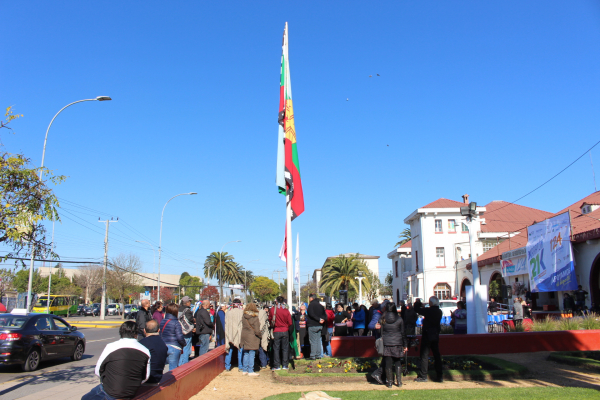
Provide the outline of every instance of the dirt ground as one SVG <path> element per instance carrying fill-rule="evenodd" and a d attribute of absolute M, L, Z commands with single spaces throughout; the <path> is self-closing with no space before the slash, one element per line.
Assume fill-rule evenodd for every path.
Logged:
<path fill-rule="evenodd" d="M 423 389 L 451 389 L 497 387 L 563 386 L 588 388 L 600 390 L 600 374 L 578 367 L 555 363 L 547 360 L 549 352 L 540 352 L 536 353 L 498 354 L 490 356 L 527 366 L 531 374 L 528 379 L 499 380 L 486 382 L 464 381 L 446 381 L 442 383 L 417 383 L 404 377 L 402 389 L 410 390 Z M 191 400 L 259 400 L 272 395 L 289 392 L 307 392 L 317 390 L 327 391 L 358 390 L 391 390 L 382 385 L 378 385 L 366 382 L 326 383 L 307 385 L 297 385 L 277 382 L 273 379 L 271 370 L 261 370 L 259 377 L 253 377 L 244 376 L 235 368 L 231 371 L 222 373 Z"/>

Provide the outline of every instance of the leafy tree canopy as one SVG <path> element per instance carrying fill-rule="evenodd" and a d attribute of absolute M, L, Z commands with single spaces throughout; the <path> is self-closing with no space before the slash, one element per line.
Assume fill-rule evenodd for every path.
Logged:
<path fill-rule="evenodd" d="M 259 276 L 255 278 L 250 288 L 255 297 L 258 301 L 265 302 L 271 301 L 275 299 L 279 293 L 279 288 L 276 282 L 266 277 Z"/>

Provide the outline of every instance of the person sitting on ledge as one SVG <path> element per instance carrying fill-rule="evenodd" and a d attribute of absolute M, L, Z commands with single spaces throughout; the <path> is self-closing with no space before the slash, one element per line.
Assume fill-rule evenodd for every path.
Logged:
<path fill-rule="evenodd" d="M 162 378 L 168 354 L 168 347 L 159 335 L 159 323 L 155 320 L 146 321 L 146 337 L 138 342 L 146 347 L 150 351 L 151 357 L 150 361 L 151 367 L 150 377 L 146 383 L 151 384 L 158 384 Z"/>

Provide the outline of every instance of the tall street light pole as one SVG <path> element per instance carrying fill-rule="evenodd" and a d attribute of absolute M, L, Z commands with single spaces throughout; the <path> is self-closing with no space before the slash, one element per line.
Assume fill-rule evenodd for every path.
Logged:
<path fill-rule="evenodd" d="M 358 272 L 359 276 L 354 278 L 358 280 L 359 280 L 359 304 L 363 305 L 362 298 L 362 280 L 366 278 L 363 276 L 363 272 L 361 271 Z"/>
<path fill-rule="evenodd" d="M 179 196 L 186 195 L 195 195 L 198 193 L 194 192 L 190 192 L 188 193 L 184 193 L 174 196 L 167 201 L 164 206 L 161 215 L 161 222 L 160 229 L 159 246 L 158 250 L 159 256 L 158 270 L 157 283 L 157 299 L 159 302 L 160 298 L 160 277 L 161 257 L 162 249 L 161 245 L 162 241 L 162 227 L 163 223 L 164 211 L 168 203 L 175 198 Z"/>
<path fill-rule="evenodd" d="M 152 279 L 154 280 L 155 268 L 155 261 L 156 255 L 154 246 L 151 246 L 153 245 L 146 241 L 135 240 L 139 243 L 144 243 L 149 245 L 152 248 L 153 252 L 153 275 Z M 154 289 L 154 284 L 153 286 L 153 291 Z"/>
<path fill-rule="evenodd" d="M 245 296 L 244 300 L 246 304 L 247 302 L 247 274 L 246 276 L 247 271 L 247 267 L 243 267 L 244 271 L 244 292 Z M 255 259 L 257 260 L 252 260 L 247 263 L 248 266 L 250 263 L 260 261 L 259 259 Z"/>
<path fill-rule="evenodd" d="M 77 103 L 89 101 L 106 101 L 113 100 L 108 96 L 99 96 L 93 99 L 85 99 L 73 102 L 65 106 L 57 112 L 50 122 L 46 131 L 43 149 L 42 159 L 39 176 L 40 182 L 42 181 L 43 175 L 43 170 L 45 158 L 45 154 L 49 130 L 57 116 L 64 110 L 70 106 Z M 34 242 L 32 237 L 31 248 L 31 256 L 29 274 L 28 288 L 27 305 L 27 310 L 29 310 L 31 305 L 32 295 L 32 287 L 33 273 L 34 261 L 35 247 Z M 33 226 L 32 228 L 32 235 L 33 233 Z"/>
<path fill-rule="evenodd" d="M 234 243 L 241 242 L 241 240 L 235 240 L 237 241 L 232 241 L 228 242 L 223 245 L 220 253 L 219 254 L 219 275 L 220 293 L 220 297 L 219 301 L 223 303 L 223 292 L 222 271 L 222 253 L 225 246 L 230 243 Z"/>

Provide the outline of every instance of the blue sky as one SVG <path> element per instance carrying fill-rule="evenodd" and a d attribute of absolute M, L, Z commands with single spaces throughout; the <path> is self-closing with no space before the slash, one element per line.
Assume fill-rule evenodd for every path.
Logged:
<path fill-rule="evenodd" d="M 12 106 L 25 117 L 12 124 L 17 135 L 0 137 L 9 151 L 21 151 L 40 164 L 45 129 L 54 114 L 63 106 L 78 99 L 109 95 L 114 101 L 79 103 L 63 112 L 51 127 L 45 165 L 69 179 L 55 189 L 64 206 L 62 223 L 56 226 L 57 251 L 62 257 L 100 259 L 103 254 L 104 227 L 97 218 L 119 217 L 122 222 L 111 225 L 110 256 L 133 251 L 141 257 L 146 271 L 153 271 L 153 251 L 134 240 L 146 240 L 158 245 L 161 210 L 167 200 L 178 193 L 197 191 L 197 196 L 179 196 L 165 209 L 162 273 L 192 272 L 195 265 L 182 259 L 202 260 L 230 240 L 242 240 L 226 247 L 242 265 L 259 258 L 249 266 L 256 274 L 268 276 L 285 265 L 277 258 L 284 232 L 285 204 L 275 185 L 278 90 L 282 30 L 287 20 L 290 28 L 290 57 L 298 146 L 307 211 L 293 223 L 301 238 L 302 281 L 330 255 L 353 251 L 379 256 L 382 275 L 392 267 L 386 257 L 404 226 L 403 219 L 417 208 L 441 197 L 458 200 L 465 192 L 481 205 L 493 200 L 514 200 L 555 174 L 599 140 L 600 72 L 600 7 L 597 2 L 530 1 L 326 2 L 149 2 L 6 1 L 1 4 L 5 22 L 0 27 L 5 43 L 1 68 L 0 106 Z M 590 162 L 586 156 L 550 183 L 519 203 L 554 212 L 594 191 Z M 600 171 L 600 145 L 591 152 Z"/>

